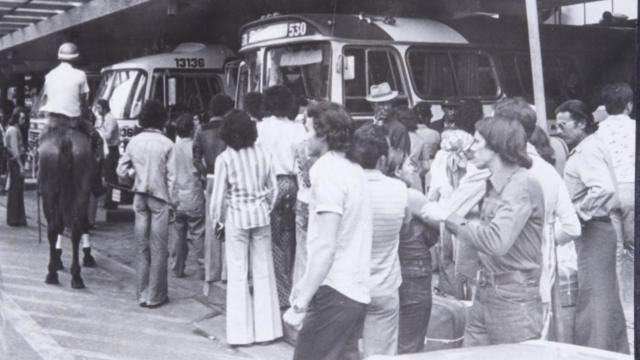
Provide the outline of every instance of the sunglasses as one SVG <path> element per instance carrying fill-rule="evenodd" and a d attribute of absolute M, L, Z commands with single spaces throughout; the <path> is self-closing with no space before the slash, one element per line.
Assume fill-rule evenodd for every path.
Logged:
<path fill-rule="evenodd" d="M 557 121 L 556 125 L 559 130 L 564 130 L 570 122 L 571 123 L 575 123 L 575 120 L 568 120 L 570 121 L 558 122 Z"/>

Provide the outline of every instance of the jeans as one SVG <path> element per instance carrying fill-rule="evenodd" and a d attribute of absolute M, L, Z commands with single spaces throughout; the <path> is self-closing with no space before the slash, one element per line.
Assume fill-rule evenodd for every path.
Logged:
<path fill-rule="evenodd" d="M 180 276 L 184 275 L 184 271 L 186 263 L 188 251 L 188 246 L 187 242 L 191 241 L 192 247 L 196 254 L 198 263 L 198 268 L 204 271 L 204 243 L 205 221 L 204 214 L 191 213 L 183 211 L 177 211 L 174 225 L 176 233 L 176 239 L 174 251 L 175 257 L 175 263 L 174 272 Z"/>
<path fill-rule="evenodd" d="M 432 306 L 431 275 L 422 277 L 407 277 L 403 276 L 403 281 L 399 290 L 400 310 L 398 336 L 398 354 L 402 354 L 420 352 L 424 349 L 424 345 Z"/>
<path fill-rule="evenodd" d="M 366 313 L 363 331 L 363 346 L 365 358 L 375 355 L 393 355 L 397 354 L 398 342 L 399 310 L 399 296 L 397 290 L 393 294 L 381 296 L 373 296 L 370 303 L 366 307 Z"/>
<path fill-rule="evenodd" d="M 155 305 L 165 301 L 168 295 L 167 269 L 168 251 L 168 237 L 169 205 L 162 201 L 144 195 L 136 194 L 134 200 L 135 223 L 134 228 L 135 237 L 137 244 L 137 265 L 136 272 L 137 294 L 139 303 L 145 303 L 149 305 Z"/>
<path fill-rule="evenodd" d="M 213 282 L 221 280 L 223 265 L 223 246 L 219 239 L 216 237 L 214 229 L 215 227 L 211 219 L 210 208 L 211 197 L 213 188 L 213 177 L 208 175 L 205 196 L 205 243 L 204 247 L 205 255 L 205 282 Z"/>
<path fill-rule="evenodd" d="M 293 359 L 298 360 L 355 360 L 359 359 L 357 344 L 363 325 L 366 313 L 366 305 L 355 301 L 347 297 L 328 286 L 321 286 L 317 291 L 309 304 L 309 308 L 298 336 Z"/>
<path fill-rule="evenodd" d="M 465 329 L 464 342 L 464 347 L 480 346 L 522 342 L 528 340 L 540 338 L 543 325 L 542 306 L 539 290 L 539 285 L 537 281 L 523 281 L 519 282 L 513 281 L 506 284 L 478 286 L 472 307 L 469 312 Z"/>
<path fill-rule="evenodd" d="M 634 259 L 635 221 L 635 183 L 618 183 L 618 192 L 621 206 L 620 210 L 612 213 L 611 219 L 617 236 L 616 255 L 616 273 L 619 283 L 620 298 L 622 302 L 626 320 L 628 326 L 632 326 L 634 321 L 633 309 L 634 289 Z"/>

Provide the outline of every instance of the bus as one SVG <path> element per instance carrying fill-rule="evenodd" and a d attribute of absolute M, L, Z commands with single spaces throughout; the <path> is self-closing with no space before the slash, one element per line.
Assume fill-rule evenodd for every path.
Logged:
<path fill-rule="evenodd" d="M 170 122 L 180 115 L 186 112 L 196 115 L 204 116 L 211 97 L 219 93 L 234 95 L 236 82 L 225 79 L 225 68 L 235 55 L 228 47 L 220 45 L 208 45 L 200 43 L 184 43 L 175 48 L 172 52 L 152 55 L 129 60 L 106 67 L 101 70 L 101 80 L 94 98 L 94 107 L 98 99 L 108 99 L 112 114 L 118 121 L 121 137 L 121 147 L 124 148 L 129 140 L 138 130 L 137 118 L 144 103 L 148 100 L 156 100 L 162 103 L 168 112 Z"/>
<path fill-rule="evenodd" d="M 532 102 L 532 80 L 526 23 L 518 19 L 501 19 L 485 15 L 474 15 L 456 19 L 440 20 L 383 16 L 332 14 L 275 14 L 244 25 L 240 30 L 241 44 L 240 52 L 244 60 L 239 66 L 236 104 L 241 104 L 244 94 L 251 91 L 261 91 L 270 86 L 283 83 L 297 95 L 310 99 L 324 99 L 343 104 L 356 121 L 365 121 L 373 118 L 372 106 L 365 99 L 371 85 L 386 82 L 399 93 L 397 101 L 411 107 L 420 102 L 431 103 L 435 120 L 442 116 L 441 104 L 446 98 L 479 99 L 486 114 L 490 114 L 496 101 L 507 96 L 522 96 Z M 572 98 L 584 99 L 595 108 L 600 87 L 607 82 L 627 82 L 635 86 L 635 29 L 588 26 L 540 25 L 546 99 L 549 116 L 562 101 Z"/>

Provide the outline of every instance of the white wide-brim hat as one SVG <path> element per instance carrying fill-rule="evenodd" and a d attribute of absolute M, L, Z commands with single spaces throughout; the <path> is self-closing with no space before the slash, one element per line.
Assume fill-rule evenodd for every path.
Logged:
<path fill-rule="evenodd" d="M 387 82 L 383 82 L 383 83 L 371 86 L 369 95 L 366 98 L 367 101 L 372 102 L 385 102 L 390 101 L 394 99 L 399 95 L 398 91 L 392 90 Z"/>

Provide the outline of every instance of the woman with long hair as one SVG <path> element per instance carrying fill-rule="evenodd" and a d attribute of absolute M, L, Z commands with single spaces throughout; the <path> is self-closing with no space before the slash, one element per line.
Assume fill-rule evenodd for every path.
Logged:
<path fill-rule="evenodd" d="M 10 226 L 27 226 L 24 202 L 24 180 L 25 174 L 24 161 L 25 150 L 24 139 L 22 135 L 20 127 L 26 123 L 27 117 L 26 110 L 21 107 L 16 107 L 9 121 L 9 126 L 5 135 L 4 142 L 8 153 L 9 183 L 10 181 L 7 203 L 7 224 Z"/>

